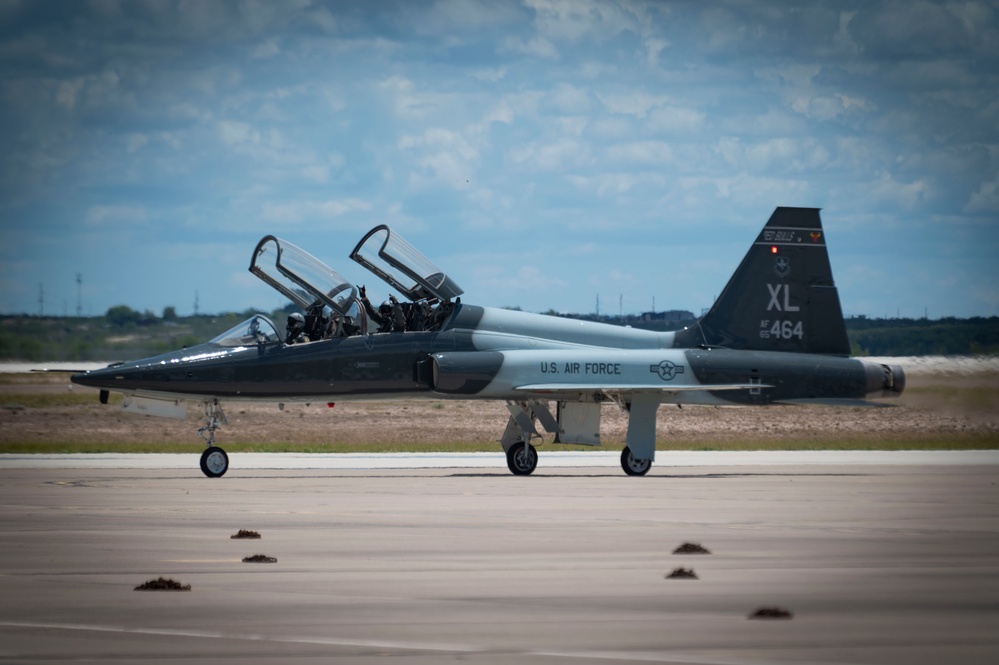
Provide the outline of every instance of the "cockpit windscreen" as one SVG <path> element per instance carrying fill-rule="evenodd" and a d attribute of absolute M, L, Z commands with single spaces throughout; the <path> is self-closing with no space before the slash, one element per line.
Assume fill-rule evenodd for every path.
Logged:
<path fill-rule="evenodd" d="M 261 344 L 279 343 L 281 339 L 276 328 L 269 318 L 261 314 L 257 314 L 209 341 L 209 343 L 226 348 L 244 346 L 255 346 Z"/>

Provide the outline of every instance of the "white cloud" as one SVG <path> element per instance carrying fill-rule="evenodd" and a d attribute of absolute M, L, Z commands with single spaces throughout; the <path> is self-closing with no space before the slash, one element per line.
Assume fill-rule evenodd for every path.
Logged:
<path fill-rule="evenodd" d="M 617 144 L 609 146 L 607 150 L 607 156 L 610 160 L 644 166 L 649 165 L 660 165 L 672 162 L 674 158 L 671 146 L 667 143 L 659 141 L 637 141 L 624 144 Z"/>
<path fill-rule="evenodd" d="M 522 257 L 500 257 L 501 262 L 494 268 L 494 257 L 479 265 L 480 267 L 473 274 L 471 282 L 477 285 L 477 293 L 480 298 L 487 298 L 489 306 L 519 306 L 517 294 L 522 292 L 524 284 L 530 284 L 532 289 L 543 291 L 554 291 L 566 288 L 571 284 L 562 277 L 546 272 L 536 265 L 519 265 Z M 511 302 L 504 302 L 502 298 L 507 298 Z"/>
<path fill-rule="evenodd" d="M 659 64 L 659 54 L 671 45 L 668 40 L 660 38 L 650 38 L 644 41 L 647 63 L 656 68 Z"/>
<path fill-rule="evenodd" d="M 264 222 L 283 224 L 297 224 L 302 222 L 321 223 L 355 212 L 364 212 L 372 210 L 373 206 L 370 202 L 360 199 L 350 198 L 346 199 L 335 199 L 320 201 L 292 201 L 281 203 L 268 203 L 264 205 L 261 214 L 261 218 Z"/>
<path fill-rule="evenodd" d="M 678 181 L 685 197 L 697 205 L 703 205 L 713 199 L 729 199 L 738 202 L 741 206 L 765 209 L 779 205 L 798 205 L 822 207 L 822 202 L 815 200 L 808 182 L 786 178 L 752 175 L 748 173 L 738 173 L 732 176 L 720 177 L 683 177 Z M 756 225 L 760 221 L 756 219 L 747 220 L 748 225 Z"/>
<path fill-rule="evenodd" d="M 277 56 L 281 51 L 281 50 L 277 43 L 277 40 L 272 38 L 266 40 L 255 47 L 252 52 L 252 57 L 259 59 L 268 59 Z"/>
<path fill-rule="evenodd" d="M 487 68 L 478 70 L 474 73 L 474 77 L 479 80 L 495 83 L 503 80 L 506 76 L 508 71 L 506 67 L 498 67 L 496 68 Z"/>
<path fill-rule="evenodd" d="M 625 90 L 612 93 L 598 93 L 597 96 L 606 108 L 608 112 L 617 114 L 630 115 L 643 119 L 652 109 L 669 105 L 672 101 L 667 95 L 653 94 L 640 90 Z"/>
<path fill-rule="evenodd" d="M 301 168 L 301 173 L 304 178 L 311 181 L 319 183 L 325 183 L 329 181 L 329 167 L 325 165 L 312 165 Z"/>
<path fill-rule="evenodd" d="M 917 179 L 910 182 L 901 182 L 887 172 L 881 172 L 877 179 L 866 185 L 866 194 L 872 201 L 882 205 L 886 205 L 905 210 L 911 210 L 916 209 L 924 205 L 932 195 L 931 188 L 925 180 Z"/>
<path fill-rule="evenodd" d="M 601 198 L 618 196 L 630 193 L 633 189 L 644 187 L 654 191 L 662 191 L 666 188 L 668 183 L 667 178 L 660 174 L 653 172 L 634 173 L 628 172 L 605 172 L 597 175 L 587 176 L 567 175 L 566 180 L 573 185 L 581 192 Z M 625 223 L 620 220 L 607 220 L 610 225 Z"/>
<path fill-rule="evenodd" d="M 557 59 L 559 54 L 555 46 L 548 40 L 542 37 L 536 36 L 528 40 L 515 36 L 511 36 L 503 39 L 500 45 L 500 52 L 536 57 L 544 59 Z"/>
<path fill-rule="evenodd" d="M 999 213 L 999 174 L 993 180 L 981 183 L 977 191 L 973 193 L 964 207 L 964 211 L 971 213 Z"/>
<path fill-rule="evenodd" d="M 231 146 L 247 143 L 259 144 L 261 140 L 260 132 L 247 123 L 227 120 L 223 120 L 218 122 L 216 126 L 219 139 L 225 144 Z"/>
<path fill-rule="evenodd" d="M 400 151 L 413 151 L 417 152 L 416 163 L 421 169 L 411 174 L 411 182 L 418 186 L 431 182 L 462 190 L 468 188 L 474 179 L 475 171 L 479 157 L 479 151 L 462 134 L 441 128 L 430 128 L 420 135 L 406 135 L 399 140 L 398 147 Z"/>
<path fill-rule="evenodd" d="M 646 126 L 647 131 L 658 133 L 687 134 L 703 130 L 705 123 L 705 113 L 696 110 L 674 106 L 659 106 L 649 111 Z"/>
<path fill-rule="evenodd" d="M 436 0 L 431 3 L 412 3 L 404 2 L 388 6 L 395 16 L 395 21 L 402 27 L 419 35 L 453 39 L 459 43 L 465 43 L 469 35 L 480 29 L 495 29 L 502 26 L 513 25 L 523 19 L 522 10 L 514 3 L 496 2 L 488 0 Z"/>
<path fill-rule="evenodd" d="M 126 136 L 126 152 L 131 153 L 137 152 L 139 150 L 144 146 L 148 144 L 149 140 L 145 135 L 137 133 L 133 133 Z"/>
<path fill-rule="evenodd" d="M 56 100 L 59 105 L 71 110 L 76 106 L 77 97 L 84 86 L 85 82 L 82 77 L 78 77 L 71 80 L 60 82 L 57 89 L 56 96 Z"/>
<path fill-rule="evenodd" d="M 539 92 L 527 91 L 503 96 L 500 100 L 488 108 L 483 118 L 483 123 L 500 122 L 506 124 L 513 124 L 518 118 L 532 115 L 537 113 L 539 103 L 545 94 Z"/>
<path fill-rule="evenodd" d="M 508 152 L 508 159 L 513 163 L 532 167 L 544 171 L 551 171 L 591 162 L 587 147 L 582 142 L 568 138 L 563 138 L 554 141 L 538 142 L 532 142 L 515 147 Z"/>
<path fill-rule="evenodd" d="M 560 117 L 555 119 L 555 124 L 562 133 L 575 137 L 581 137 L 588 124 L 588 118 L 585 116 L 569 116 L 567 117 Z"/>
<path fill-rule="evenodd" d="M 148 212 L 145 207 L 122 205 L 103 205 L 101 206 L 94 206 L 88 209 L 84 218 L 84 224 L 90 228 L 114 226 L 132 226 L 145 224 L 148 219 Z"/>
<path fill-rule="evenodd" d="M 547 95 L 546 100 L 556 109 L 560 112 L 576 114 L 584 113 L 589 110 L 592 104 L 589 92 L 585 89 L 565 83 L 560 83 Z"/>
<path fill-rule="evenodd" d="M 625 31 L 632 30 L 637 31 L 638 25 L 634 15 L 628 11 L 627 5 L 596 0 L 525 0 L 525 4 L 535 11 L 534 23 L 540 33 L 557 40 L 577 41 L 585 38 L 600 40 L 610 39 Z"/>
<path fill-rule="evenodd" d="M 633 0 L 449 0 L 437 2 L 107 2 L 75 4 L 71 16 L 40 22 L 30 3 L 5 8 L 11 39 L 0 43 L 0 59 L 8 65 L 0 85 L 0 208 L 14 219 L 37 219 L 48 237 L 9 244 L 43 262 L 58 260 L 44 243 L 52 236 L 72 238 L 71 246 L 104 235 L 155 247 L 160 219 L 175 221 L 174 233 L 211 234 L 236 245 L 254 225 L 298 225 L 296 233 L 367 226 L 373 218 L 430 234 L 445 227 L 503 232 L 530 228 L 536 245 L 551 248 L 571 223 L 579 249 L 603 244 L 611 228 L 640 228 L 650 244 L 673 244 L 710 210 L 712 219 L 758 226 L 775 204 L 823 206 L 840 221 L 863 214 L 920 225 L 922 237 L 938 237 L 945 215 L 983 225 L 999 213 L 999 149 L 993 149 L 999 113 L 999 21 L 992 5 L 977 1 L 856 3 L 856 10 L 816 4 L 792 8 L 773 0 L 703 4 Z M 592 309 L 592 298 L 552 284 L 552 293 L 529 290 L 514 267 L 528 263 L 521 253 L 496 268 L 507 278 L 511 300 L 563 308 L 575 299 Z M 967 265 L 991 250 L 979 238 L 951 244 L 954 260 Z M 589 279 L 571 261 L 554 269 L 540 251 L 530 257 L 571 286 Z M 435 234 L 442 252 L 460 258 L 469 250 L 449 234 Z M 881 300 L 912 298 L 900 279 L 875 295 Z M 920 253 L 906 237 L 886 270 L 900 271 L 900 257 Z M 685 278 L 702 285 L 711 267 L 694 265 Z M 596 269 L 607 269 L 605 251 L 588 256 Z M 221 282 L 208 261 L 198 263 L 206 279 Z"/>
<path fill-rule="evenodd" d="M 815 139 L 782 137 L 757 141 L 745 141 L 731 136 L 719 140 L 714 149 L 726 162 L 736 169 L 745 170 L 771 171 L 776 173 L 789 172 L 798 173 L 827 166 L 831 159 L 828 149 Z"/>

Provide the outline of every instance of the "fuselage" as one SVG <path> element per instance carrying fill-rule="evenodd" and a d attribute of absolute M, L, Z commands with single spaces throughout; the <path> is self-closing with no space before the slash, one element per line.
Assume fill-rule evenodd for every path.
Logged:
<path fill-rule="evenodd" d="M 227 346 L 211 343 L 72 376 L 73 382 L 106 390 L 155 398 L 207 400 L 337 401 L 380 398 L 487 399 L 545 399 L 557 393 L 560 400 L 599 401 L 611 393 L 656 390 L 664 402 L 714 404 L 765 404 L 774 402 L 855 400 L 901 393 L 905 378 L 899 369 L 837 356 L 707 348 L 676 348 L 677 335 L 494 308 L 460 305 L 440 331 L 361 334 L 292 345 L 273 340 L 262 343 Z"/>
<path fill-rule="evenodd" d="M 645 475 L 656 457 L 656 413 L 661 404 L 752 405 L 783 403 L 870 405 L 869 399 L 901 395 L 906 381 L 901 368 L 853 359 L 817 208 L 777 207 L 711 308 L 687 329 L 664 333 L 460 303 L 461 287 L 385 224 L 373 228 L 349 255 L 409 301 L 404 304 L 392 295 L 376 312 L 365 292 L 305 251 L 275 236 L 265 236 L 252 253 L 250 270 L 303 311 L 290 314 L 284 336 L 267 317 L 257 314 L 203 345 L 72 376 L 74 382 L 99 388 L 104 403 L 111 391 L 124 393 L 123 409 L 183 419 L 187 412 L 180 400 L 202 401 L 206 424 L 198 431 L 208 443 L 200 464 L 207 477 L 221 477 L 228 467 L 227 455 L 215 443 L 215 430 L 225 422 L 221 401 L 248 400 L 323 402 L 399 398 L 504 400 L 510 416 L 500 441 L 512 474 L 532 474 L 538 458 L 532 439 L 543 438 L 536 424 L 553 436 L 552 443 L 599 445 L 601 402 L 614 402 L 628 412 L 628 425 L 620 464 L 627 475 Z M 399 332 L 369 334 L 373 323 Z"/>

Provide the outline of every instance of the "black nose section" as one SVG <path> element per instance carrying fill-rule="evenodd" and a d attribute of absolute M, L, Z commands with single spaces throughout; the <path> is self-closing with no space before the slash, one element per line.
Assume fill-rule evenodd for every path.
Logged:
<path fill-rule="evenodd" d="M 71 375 L 70 379 L 73 383 L 84 386 L 98 388 L 109 388 L 115 379 L 116 374 L 113 368 L 108 368 Z"/>
<path fill-rule="evenodd" d="M 120 381 L 124 378 L 125 372 L 123 366 L 127 364 L 124 362 L 115 362 L 102 369 L 92 370 L 71 375 L 70 379 L 73 383 L 84 386 L 102 389 L 113 388 L 115 381 Z M 106 403 L 104 394 L 107 390 L 102 390 L 102 403 Z"/>
<path fill-rule="evenodd" d="M 105 385 L 103 377 L 98 376 L 95 372 L 87 372 L 85 373 L 75 374 L 70 377 L 71 383 L 89 387 L 101 388 Z M 96 372 L 100 372 L 104 370 L 99 370 Z"/>

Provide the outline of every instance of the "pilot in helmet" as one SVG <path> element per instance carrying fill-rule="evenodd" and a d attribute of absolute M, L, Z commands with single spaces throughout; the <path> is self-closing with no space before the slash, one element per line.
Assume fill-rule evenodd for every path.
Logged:
<path fill-rule="evenodd" d="M 359 286 L 359 292 L 363 306 L 368 315 L 378 327 L 378 332 L 405 332 L 406 326 L 405 314 L 401 305 L 393 295 L 389 295 L 389 300 L 383 302 L 376 311 L 367 297 L 365 286 Z"/>
<path fill-rule="evenodd" d="M 308 339 L 304 334 L 304 316 L 300 313 L 296 312 L 289 315 L 287 321 L 285 342 L 288 344 L 294 344 Z"/>

